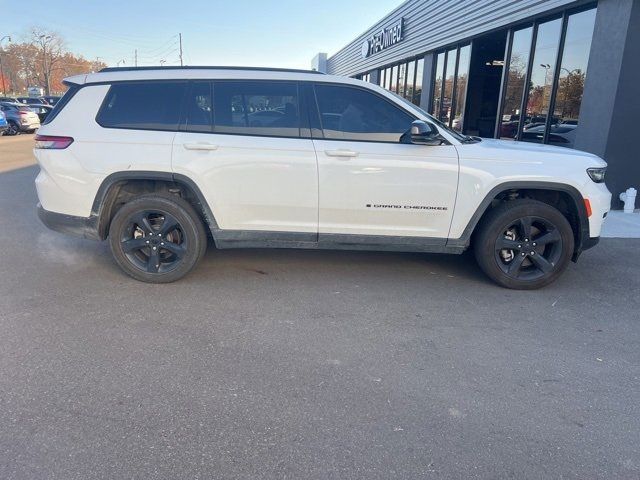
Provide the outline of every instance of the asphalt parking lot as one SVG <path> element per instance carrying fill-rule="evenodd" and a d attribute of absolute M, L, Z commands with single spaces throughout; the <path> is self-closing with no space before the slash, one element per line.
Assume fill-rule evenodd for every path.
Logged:
<path fill-rule="evenodd" d="M 44 229 L 35 215 L 34 166 L 0 173 L 0 421 L 0 479 L 167 479 L 258 478 L 291 479 L 492 478 L 639 478 L 640 468 L 640 239 L 606 239 L 586 254 L 555 285 L 533 293 L 498 289 L 484 277 L 469 256 L 355 252 L 250 250 L 209 251 L 199 269 L 182 281 L 169 285 L 146 285 L 125 277 L 112 261 L 106 244 L 67 237 Z M 0 162 L 7 154 L 0 137 Z"/>

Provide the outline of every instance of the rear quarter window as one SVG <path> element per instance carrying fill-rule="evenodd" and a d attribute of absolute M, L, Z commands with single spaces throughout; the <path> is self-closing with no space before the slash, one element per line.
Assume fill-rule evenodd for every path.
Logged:
<path fill-rule="evenodd" d="M 109 90 L 95 120 L 103 127 L 148 130 L 177 131 L 180 118 L 180 111 L 187 84 L 186 82 L 132 82 L 113 84 Z"/>
<path fill-rule="evenodd" d="M 57 103 L 48 115 L 43 123 L 43 125 L 49 124 L 69 102 L 75 94 L 79 89 L 80 87 L 72 84 Z"/>

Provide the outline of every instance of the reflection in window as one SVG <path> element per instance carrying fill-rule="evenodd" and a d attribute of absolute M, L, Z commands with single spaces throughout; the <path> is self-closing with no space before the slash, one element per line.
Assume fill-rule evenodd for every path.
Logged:
<path fill-rule="evenodd" d="M 390 90 L 394 92 L 397 92 L 397 85 L 398 71 L 398 67 L 397 65 L 391 68 L 391 81 Z"/>
<path fill-rule="evenodd" d="M 578 122 L 579 113 L 583 94 L 590 48 L 596 13 L 596 9 L 593 9 L 572 15 L 568 19 L 565 41 L 555 101 L 554 116 L 557 120 L 551 127 L 549 137 L 549 143 L 564 146 L 572 146 Z"/>
<path fill-rule="evenodd" d="M 438 117 L 442 108 L 441 102 L 443 82 L 444 66 L 445 54 L 446 53 L 442 52 L 437 55 L 436 67 L 436 71 L 434 80 L 433 99 L 433 107 L 431 113 L 433 116 Z"/>
<path fill-rule="evenodd" d="M 245 82 L 221 81 L 215 83 L 214 90 L 215 132 L 254 135 L 269 135 L 295 137 L 299 135 L 299 122 L 297 92 L 297 84 L 270 82 Z"/>
<path fill-rule="evenodd" d="M 455 111 L 453 117 L 452 127 L 458 131 L 462 131 L 463 127 L 464 112 L 466 93 L 468 81 L 470 54 L 470 45 L 465 46 L 460 48 L 459 53 L 457 76 L 457 80 L 455 83 L 455 100 L 454 105 Z"/>
<path fill-rule="evenodd" d="M 413 118 L 403 110 L 379 96 L 362 89 L 331 85 L 316 85 L 315 90 L 325 139 L 342 140 L 359 140 L 370 141 L 399 142 L 402 135 L 410 129 Z"/>
<path fill-rule="evenodd" d="M 413 104 L 420 105 L 421 96 L 422 90 L 422 82 L 424 63 L 424 59 L 420 58 L 416 64 L 415 85 L 413 99 Z"/>
<path fill-rule="evenodd" d="M 450 126 L 453 90 L 455 75 L 455 69 L 457 57 L 457 49 L 448 50 L 447 56 L 447 60 L 445 69 L 444 92 L 442 103 L 438 119 Z"/>
<path fill-rule="evenodd" d="M 407 70 L 407 74 L 406 87 L 404 97 L 410 101 L 412 101 L 413 96 L 414 92 L 415 68 L 415 62 L 413 61 L 408 63 Z"/>
<path fill-rule="evenodd" d="M 398 88 L 397 92 L 400 96 L 404 96 L 405 87 L 406 71 L 406 64 L 400 64 L 398 68 L 399 68 L 398 81 Z"/>
<path fill-rule="evenodd" d="M 213 132 L 213 120 L 212 97 L 211 93 L 212 85 L 210 81 L 199 81 L 193 83 L 189 94 L 186 101 L 185 110 L 185 119 L 187 131 L 196 132 Z"/>
<path fill-rule="evenodd" d="M 517 134 L 519 124 L 521 104 L 525 85 L 533 28 L 530 27 L 525 29 L 514 32 L 513 37 L 509 65 L 508 76 L 506 80 L 506 88 L 504 94 L 503 106 L 499 134 L 500 138 L 514 139 Z"/>
<path fill-rule="evenodd" d="M 533 142 L 542 142 L 544 135 L 544 127 L 549 110 L 555 65 L 560 38 L 562 19 L 556 19 L 539 25 L 537 35 L 526 108 L 527 117 L 524 123 L 522 139 Z"/>

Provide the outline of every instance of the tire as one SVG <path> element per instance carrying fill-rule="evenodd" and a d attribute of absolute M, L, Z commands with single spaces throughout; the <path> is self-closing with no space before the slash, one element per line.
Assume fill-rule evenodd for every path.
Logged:
<path fill-rule="evenodd" d="M 123 271 L 137 280 L 150 283 L 168 283 L 178 280 L 193 270 L 206 251 L 207 239 L 203 223 L 192 206 L 182 198 L 171 195 L 148 194 L 133 199 L 120 208 L 112 220 L 109 229 L 109 242 L 114 259 Z"/>
<path fill-rule="evenodd" d="M 8 136 L 14 136 L 19 134 L 20 133 L 20 129 L 19 125 L 15 122 L 13 121 L 9 121 L 8 124 L 8 128 L 5 132 L 4 134 Z"/>
<path fill-rule="evenodd" d="M 528 290 L 541 288 L 555 281 L 567 267 L 574 251 L 574 234 L 571 226 L 563 214 L 552 206 L 535 200 L 520 199 L 506 202 L 490 211 L 483 220 L 474 238 L 473 247 L 477 262 L 486 275 L 498 284 L 506 288 Z"/>

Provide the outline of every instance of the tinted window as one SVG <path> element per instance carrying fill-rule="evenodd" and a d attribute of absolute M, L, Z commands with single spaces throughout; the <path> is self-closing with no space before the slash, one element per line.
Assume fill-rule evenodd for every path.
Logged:
<path fill-rule="evenodd" d="M 326 85 L 316 85 L 316 91 L 318 106 L 320 111 L 323 130 L 325 138 L 330 139 L 361 140 L 375 141 L 398 142 L 402 134 L 408 131 L 414 118 L 382 97 L 358 88 Z"/>
<path fill-rule="evenodd" d="M 186 87 L 186 82 L 139 82 L 135 83 L 120 83 L 112 85 L 97 117 L 98 123 L 105 127 L 154 130 L 177 130 L 180 114 L 180 108 Z"/>
<path fill-rule="evenodd" d="M 297 84 L 293 83 L 288 83 L 260 81 L 252 82 L 228 81 L 221 81 L 214 84 L 214 132 L 223 133 L 295 137 L 300 136 L 300 121 Z"/>
<path fill-rule="evenodd" d="M 194 132 L 213 132 L 213 115 L 212 92 L 212 83 L 208 81 L 197 81 L 192 84 L 191 88 L 186 100 L 185 107 L 185 116 L 186 130 Z"/>

